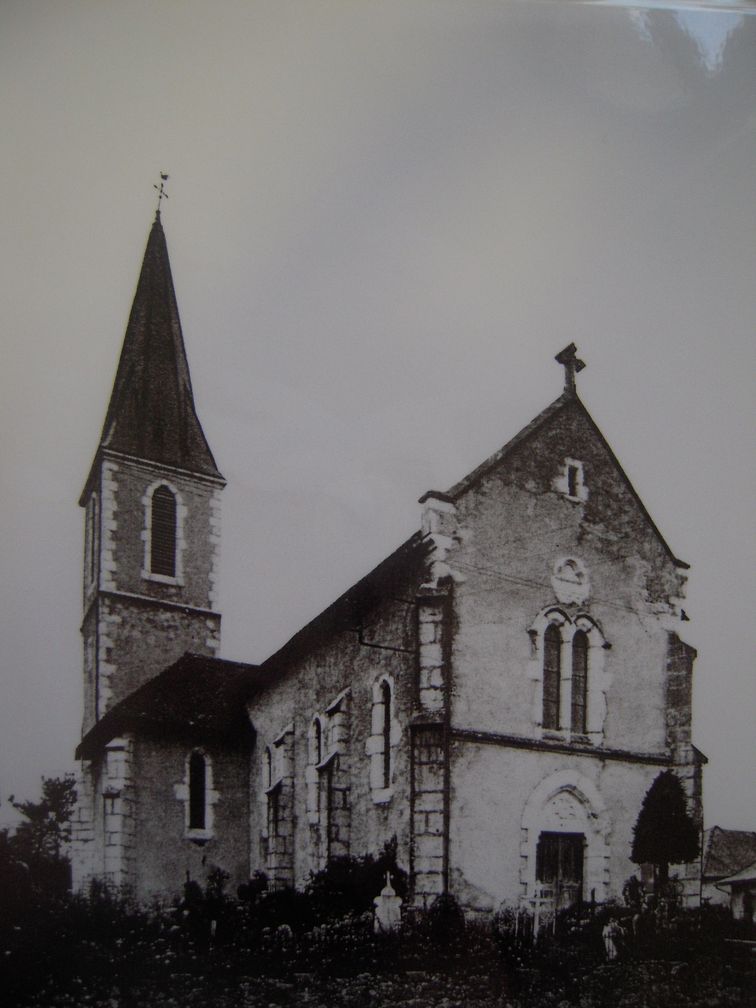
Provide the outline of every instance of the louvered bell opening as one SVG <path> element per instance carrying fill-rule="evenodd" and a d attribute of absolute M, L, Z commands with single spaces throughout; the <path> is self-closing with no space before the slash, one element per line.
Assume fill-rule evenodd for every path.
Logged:
<path fill-rule="evenodd" d="M 174 494 L 166 487 L 162 486 L 155 491 L 152 500 L 151 548 L 151 573 L 172 577 L 175 577 L 176 545 L 176 502 Z"/>

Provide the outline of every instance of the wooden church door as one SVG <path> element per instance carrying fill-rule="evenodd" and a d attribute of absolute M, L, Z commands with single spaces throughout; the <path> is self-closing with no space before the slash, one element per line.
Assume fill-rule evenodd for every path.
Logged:
<path fill-rule="evenodd" d="M 536 857 L 536 878 L 540 884 L 553 890 L 554 905 L 557 910 L 564 909 L 581 901 L 583 894 L 583 869 L 585 838 L 582 833 L 566 833 L 542 832 L 539 838 Z"/>

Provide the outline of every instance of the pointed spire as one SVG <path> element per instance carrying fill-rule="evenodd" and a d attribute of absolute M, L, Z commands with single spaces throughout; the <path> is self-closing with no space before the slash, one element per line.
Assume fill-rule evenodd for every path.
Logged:
<path fill-rule="evenodd" d="M 100 442 L 101 446 L 141 458 L 216 477 L 220 475 L 196 414 L 165 237 L 158 207 L 148 240 Z"/>

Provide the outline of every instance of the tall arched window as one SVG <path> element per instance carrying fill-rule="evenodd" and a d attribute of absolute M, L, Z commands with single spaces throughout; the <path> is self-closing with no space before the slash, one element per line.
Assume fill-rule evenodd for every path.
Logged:
<path fill-rule="evenodd" d="M 559 629 L 555 624 L 551 623 L 547 628 L 544 634 L 543 677 L 543 713 L 542 724 L 545 729 L 558 729 L 560 720 L 560 691 L 561 669 L 561 637 Z"/>
<path fill-rule="evenodd" d="M 576 733 L 585 734 L 587 729 L 586 713 L 587 709 L 588 661 L 588 636 L 583 630 L 579 630 L 573 635 L 572 646 L 572 678 L 571 701 L 571 730 Z"/>
<path fill-rule="evenodd" d="M 383 706 L 383 722 L 382 726 L 383 744 L 383 788 L 390 788 L 391 782 L 391 686 L 385 679 L 381 685 L 381 698 Z"/>
<path fill-rule="evenodd" d="M 152 573 L 170 577 L 176 577 L 176 528 L 177 510 L 175 494 L 166 486 L 161 484 L 152 494 L 150 544 L 150 569 Z"/>
<path fill-rule="evenodd" d="M 322 762 L 323 756 L 323 746 L 322 727 L 319 717 L 313 721 L 312 730 L 312 740 L 313 750 L 312 755 L 314 764 L 317 766 Z"/>
<path fill-rule="evenodd" d="M 189 764 L 189 829 L 206 829 L 206 824 L 207 772 L 207 766 L 205 757 L 201 752 L 195 751 L 191 753 Z"/>

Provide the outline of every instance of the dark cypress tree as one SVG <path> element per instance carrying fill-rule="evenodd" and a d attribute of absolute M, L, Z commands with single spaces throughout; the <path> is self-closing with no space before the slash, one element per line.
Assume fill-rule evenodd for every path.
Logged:
<path fill-rule="evenodd" d="M 698 826 L 687 810 L 686 796 L 679 778 L 670 770 L 658 774 L 645 796 L 633 832 L 631 860 L 637 864 L 650 863 L 654 865 L 657 887 L 662 890 L 668 881 L 669 865 L 690 862 L 698 856 L 700 848 Z"/>

